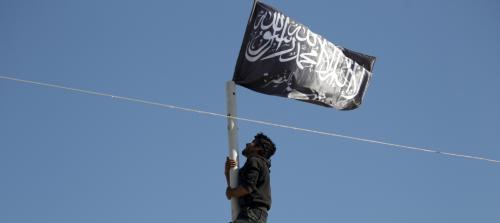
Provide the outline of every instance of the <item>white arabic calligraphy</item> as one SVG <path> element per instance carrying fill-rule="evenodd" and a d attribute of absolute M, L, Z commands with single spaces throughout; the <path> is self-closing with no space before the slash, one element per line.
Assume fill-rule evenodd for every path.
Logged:
<path fill-rule="evenodd" d="M 322 84 L 338 89 L 341 97 L 348 100 L 354 98 L 359 92 L 361 85 L 361 81 L 365 74 L 370 72 L 349 58 L 345 56 L 341 49 L 319 35 L 314 33 L 304 26 L 295 22 L 283 14 L 262 9 L 256 15 L 254 22 L 251 27 L 252 38 L 249 41 L 245 53 L 245 57 L 248 61 L 253 62 L 266 60 L 274 58 L 278 58 L 279 62 L 287 62 L 295 60 L 297 67 L 302 70 L 307 70 L 317 75 Z"/>

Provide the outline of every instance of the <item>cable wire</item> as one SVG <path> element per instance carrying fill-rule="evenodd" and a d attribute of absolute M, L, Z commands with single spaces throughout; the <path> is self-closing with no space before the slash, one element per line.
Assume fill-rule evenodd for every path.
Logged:
<path fill-rule="evenodd" d="M 462 154 L 438 151 L 430 148 L 424 148 L 397 144 L 351 136 L 343 135 L 335 133 L 297 127 L 258 120 L 234 116 L 230 117 L 224 114 L 205 111 L 192 108 L 188 108 L 140 99 L 115 95 L 94 91 L 75 88 L 59 85 L 28 80 L 21 79 L 0 75 L 0 79 L 8 80 L 12 81 L 53 88 L 82 93 L 92 95 L 101 96 L 137 103 L 152 105 L 172 109 L 195 113 L 219 117 L 230 118 L 237 120 L 258 124 L 276 127 L 311 133 L 346 139 L 363 142 L 383 145 L 400 149 L 411 150 L 438 154 L 455 157 L 485 161 L 493 163 L 500 163 L 500 160 L 498 160 L 482 157 Z"/>

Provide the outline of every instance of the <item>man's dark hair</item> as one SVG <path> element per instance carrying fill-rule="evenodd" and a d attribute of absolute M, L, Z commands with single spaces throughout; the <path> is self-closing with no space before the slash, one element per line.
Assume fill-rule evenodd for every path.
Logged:
<path fill-rule="evenodd" d="M 264 154 L 260 154 L 262 155 L 266 158 L 269 159 L 275 154 L 276 150 L 275 144 L 274 144 L 270 138 L 261 132 L 256 135 L 255 134 L 254 140 L 255 144 L 262 148 L 264 150 Z"/>

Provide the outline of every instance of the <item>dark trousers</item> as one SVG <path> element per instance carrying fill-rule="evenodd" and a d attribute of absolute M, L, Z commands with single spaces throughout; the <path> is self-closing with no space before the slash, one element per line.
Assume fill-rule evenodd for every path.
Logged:
<path fill-rule="evenodd" d="M 265 209 L 259 208 L 241 207 L 240 213 L 239 214 L 237 218 L 233 223 L 266 223 L 267 221 L 267 212 Z"/>

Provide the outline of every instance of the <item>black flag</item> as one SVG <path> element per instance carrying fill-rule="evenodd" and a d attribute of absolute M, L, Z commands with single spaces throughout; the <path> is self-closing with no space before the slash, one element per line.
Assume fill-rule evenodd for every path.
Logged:
<path fill-rule="evenodd" d="M 372 73 L 375 57 L 366 55 L 335 45 L 319 35 L 312 32 L 305 26 L 296 22 L 268 5 L 258 2 L 255 7 L 247 26 L 244 38 L 237 62 L 233 79 L 237 84 L 258 92 L 271 95 L 286 97 L 329 107 L 334 107 L 341 110 L 350 110 L 356 108 L 360 105 Z"/>

